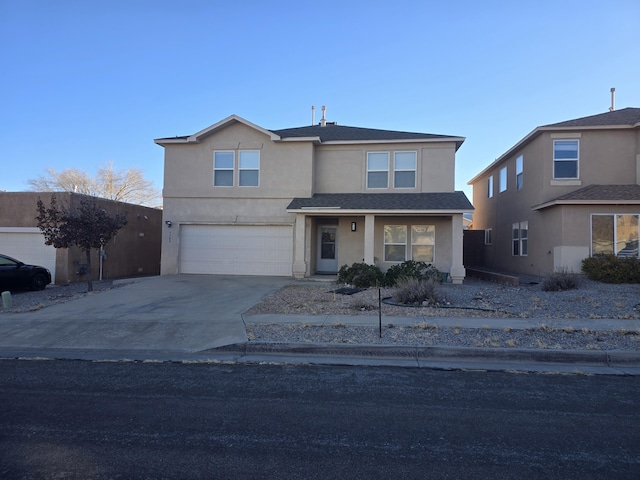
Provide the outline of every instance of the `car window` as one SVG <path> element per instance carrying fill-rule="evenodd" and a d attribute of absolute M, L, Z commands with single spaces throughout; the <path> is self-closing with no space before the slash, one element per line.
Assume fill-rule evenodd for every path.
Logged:
<path fill-rule="evenodd" d="M 16 264 L 15 262 L 10 259 L 4 257 L 0 257 L 0 266 L 15 266 Z"/>

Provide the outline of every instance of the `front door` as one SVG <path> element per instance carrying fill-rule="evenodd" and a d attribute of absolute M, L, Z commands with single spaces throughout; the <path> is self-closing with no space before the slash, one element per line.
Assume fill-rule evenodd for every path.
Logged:
<path fill-rule="evenodd" d="M 337 246 L 337 227 L 326 227 L 318 226 L 318 244 L 317 267 L 316 269 L 318 273 L 337 273 L 338 269 Z"/>

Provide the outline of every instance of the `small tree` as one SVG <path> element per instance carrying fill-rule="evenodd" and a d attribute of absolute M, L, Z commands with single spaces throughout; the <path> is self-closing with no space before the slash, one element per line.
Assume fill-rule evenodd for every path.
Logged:
<path fill-rule="evenodd" d="M 38 197 L 37 206 L 38 214 L 37 218 L 39 228 L 45 237 L 45 243 L 56 248 L 68 248 L 72 246 L 76 246 L 86 253 L 88 291 L 93 291 L 91 272 L 91 248 L 99 249 L 111 240 L 120 229 L 127 224 L 126 215 L 118 214 L 111 216 L 103 209 L 98 206 L 96 198 L 88 197 L 80 199 L 80 206 L 75 209 L 58 205 L 57 197 L 53 193 L 48 209 Z"/>

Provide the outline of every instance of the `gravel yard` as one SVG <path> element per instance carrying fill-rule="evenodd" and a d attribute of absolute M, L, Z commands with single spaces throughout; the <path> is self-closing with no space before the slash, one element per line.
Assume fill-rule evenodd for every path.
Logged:
<path fill-rule="evenodd" d="M 380 339 L 377 326 L 333 325 L 319 327 L 306 324 L 268 324 L 246 325 L 250 341 L 275 342 L 418 345 L 431 346 L 439 345 L 471 347 L 603 350 L 640 350 L 640 331 L 634 328 L 614 332 L 598 331 L 597 320 L 606 318 L 635 320 L 640 318 L 640 285 L 611 285 L 581 279 L 578 289 L 561 292 L 543 292 L 539 283 L 534 282 L 514 287 L 471 279 L 467 279 L 464 285 L 443 284 L 439 292 L 447 308 L 421 307 L 406 307 L 382 303 L 383 335 Z M 350 295 L 344 295 L 334 292 L 340 285 L 302 282 L 281 289 L 249 310 L 244 314 L 323 315 L 378 315 L 378 289 L 369 289 Z M 536 328 L 520 330 L 507 327 L 500 330 L 486 328 L 438 327 L 429 321 L 429 317 L 459 317 L 490 318 L 530 318 L 541 319 Z M 544 319 L 571 319 L 593 319 L 593 327 L 588 329 L 550 328 L 544 323 Z M 389 317 L 416 317 L 415 324 L 408 326 L 389 325 Z M 382 298 L 393 296 L 393 289 L 382 289 Z"/>

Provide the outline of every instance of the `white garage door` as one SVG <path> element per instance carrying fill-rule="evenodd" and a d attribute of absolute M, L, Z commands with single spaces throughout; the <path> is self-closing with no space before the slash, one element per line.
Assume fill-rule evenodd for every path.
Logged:
<path fill-rule="evenodd" d="M 42 266 L 50 270 L 55 284 L 55 278 L 56 248 L 44 244 L 44 237 L 37 228 L 0 228 L 0 253 L 13 257 L 25 263 Z"/>
<path fill-rule="evenodd" d="M 180 273 L 207 274 L 261 275 L 268 276 L 291 276 L 293 251 L 292 226 L 254 226 L 190 225 L 181 226 L 180 253 Z"/>

